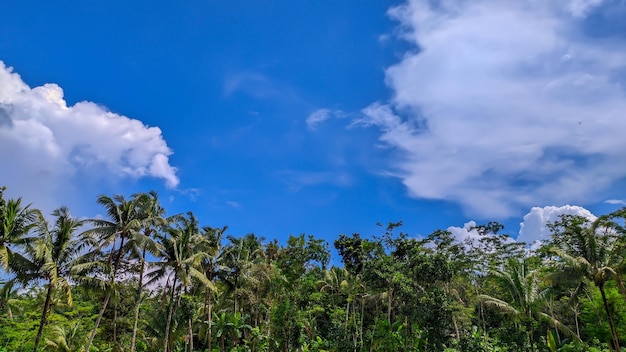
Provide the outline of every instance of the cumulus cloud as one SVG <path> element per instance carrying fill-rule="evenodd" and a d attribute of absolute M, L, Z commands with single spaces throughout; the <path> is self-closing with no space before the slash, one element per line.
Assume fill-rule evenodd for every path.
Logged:
<path fill-rule="evenodd" d="M 623 166 L 626 162 L 626 96 L 624 88 L 626 67 L 626 43 L 620 35 L 606 36 L 601 41 L 586 36 L 582 26 L 591 24 L 583 17 L 606 4 L 596 0 L 548 1 L 446 0 L 436 2 L 411 0 L 389 11 L 399 22 L 401 36 L 415 45 L 415 50 L 406 53 L 402 60 L 386 70 L 386 83 L 394 93 L 390 102 L 376 102 L 362 111 L 366 117 L 356 123 L 376 126 L 381 130 L 380 140 L 397 153 L 392 165 L 412 197 L 458 201 L 471 216 L 505 218 L 535 204 L 576 203 L 601 200 L 609 186 L 626 176 Z"/>
<path fill-rule="evenodd" d="M 520 230 L 517 239 L 519 241 L 525 242 L 531 245 L 538 241 L 549 239 L 550 235 L 550 231 L 547 227 L 547 223 L 552 223 L 559 220 L 560 215 L 574 215 L 581 216 L 590 220 L 591 221 L 595 221 L 597 217 L 588 210 L 582 207 L 576 206 L 567 205 L 558 207 L 554 206 L 538 207 L 534 207 L 524 216 L 523 221 L 520 225 Z"/>
<path fill-rule="evenodd" d="M 63 192 L 63 188 L 71 184 L 77 174 L 87 175 L 95 178 L 152 177 L 163 179 L 168 187 L 176 187 L 179 182 L 175 168 L 170 165 L 169 158 L 172 152 L 165 142 L 159 128 L 145 126 L 142 122 L 108 111 L 100 105 L 84 101 L 69 107 L 63 97 L 63 90 L 57 84 L 47 84 L 32 88 L 25 83 L 17 73 L 0 61 L 0 162 L 3 166 L 0 173 L 0 182 L 10 187 L 11 193 L 23 195 L 30 200 L 41 199 L 54 193 Z"/>

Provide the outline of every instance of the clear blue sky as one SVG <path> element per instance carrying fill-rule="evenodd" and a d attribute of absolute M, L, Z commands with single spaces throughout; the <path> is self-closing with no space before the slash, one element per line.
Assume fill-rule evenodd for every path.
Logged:
<path fill-rule="evenodd" d="M 521 1 L 301 1 L 50 1 L 7 0 L 0 14 L 0 123 L 0 184 L 8 185 L 10 193 L 49 211 L 65 203 L 79 216 L 94 216 L 101 211 L 95 203 L 96 196 L 158 190 L 169 213 L 192 210 L 204 225 L 229 226 L 232 235 L 255 234 L 284 241 L 289 234 L 311 233 L 331 241 L 340 233 L 380 234 L 376 222 L 405 221 L 404 231 L 416 236 L 467 222 L 501 221 L 514 237 L 530 207 L 580 205 L 599 215 L 625 205 L 626 189 L 626 6 L 623 1 L 562 0 L 553 2 Z"/>

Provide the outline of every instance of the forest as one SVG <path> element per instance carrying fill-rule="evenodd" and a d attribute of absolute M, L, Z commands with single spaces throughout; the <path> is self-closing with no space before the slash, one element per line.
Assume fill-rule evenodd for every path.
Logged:
<path fill-rule="evenodd" d="M 475 226 L 479 236 L 459 243 L 449 231 L 439 230 L 420 239 L 403 232 L 401 221 L 380 226 L 379 235 L 339 234 L 332 243 L 309 234 L 291 235 L 283 243 L 249 234 L 234 237 L 226 228 L 200 224 L 192 212 L 168 215 L 155 192 L 97 197 L 104 217 L 87 219 L 74 218 L 67 207 L 59 207 L 48 216 L 20 198 L 9 200 L 3 187 L 0 194 L 0 351 L 321 351 L 619 351 L 626 341 L 626 288 L 622 279 L 626 272 L 626 207 L 593 220 L 566 214 L 548 225 L 552 236 L 535 248 L 513 240 L 497 221 Z M 340 256 L 341 266 L 329 266 L 332 245 Z"/>

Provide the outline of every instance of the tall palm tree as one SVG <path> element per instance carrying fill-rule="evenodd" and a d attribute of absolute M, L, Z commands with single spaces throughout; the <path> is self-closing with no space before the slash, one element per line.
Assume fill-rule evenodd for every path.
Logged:
<path fill-rule="evenodd" d="M 15 246 L 25 245 L 25 240 L 24 236 L 28 234 L 30 230 L 36 226 L 36 221 L 39 217 L 39 211 L 30 207 L 30 204 L 23 207 L 21 198 L 4 200 L 4 191 L 7 191 L 5 187 L 0 188 L 0 267 L 8 272 L 12 263 L 15 259 Z"/>
<path fill-rule="evenodd" d="M 623 259 L 615 257 L 616 241 L 615 234 L 611 227 L 606 227 L 606 219 L 600 218 L 592 224 L 586 219 L 579 216 L 563 215 L 561 220 L 551 225 L 553 236 L 551 251 L 558 259 L 555 272 L 548 277 L 554 281 L 573 280 L 578 281 L 578 286 L 574 293 L 578 294 L 583 292 L 586 282 L 591 281 L 600 291 L 605 311 L 611 332 L 612 344 L 616 351 L 621 351 L 619 338 L 605 292 L 605 284 L 611 279 L 616 279 L 620 284 L 621 280 L 617 268 Z"/>
<path fill-rule="evenodd" d="M 205 240 L 203 241 L 205 248 L 203 249 L 207 256 L 205 260 L 201 263 L 203 271 L 208 280 L 212 282 L 218 274 L 218 271 L 222 268 L 221 263 L 221 247 L 222 238 L 228 227 L 216 228 L 207 226 L 203 228 L 202 235 Z M 203 314 L 203 321 L 207 322 L 206 340 L 208 348 L 211 349 L 212 339 L 212 321 L 213 317 L 212 308 L 212 294 L 215 287 L 206 286 L 205 290 L 205 294 Z"/>
<path fill-rule="evenodd" d="M 541 311 L 545 302 L 548 300 L 548 289 L 541 289 L 538 275 L 538 271 L 530 271 L 529 266 L 528 259 L 523 259 L 509 258 L 505 264 L 504 269 L 495 269 L 490 272 L 501 284 L 508 292 L 510 296 L 510 303 L 501 299 L 487 295 L 479 295 L 478 298 L 482 303 L 496 307 L 505 313 L 507 313 L 518 319 L 526 324 L 529 342 L 532 351 L 535 351 L 534 342 L 533 320 L 538 321 L 544 320 L 549 322 L 567 335 L 577 339 L 577 335 L 564 325 L 553 317 Z"/>
<path fill-rule="evenodd" d="M 142 291 L 144 286 L 144 278 L 146 267 L 146 258 L 147 252 L 158 256 L 159 247 L 155 240 L 156 232 L 167 224 L 168 219 L 164 218 L 165 211 L 161 206 L 158 200 L 158 194 L 154 191 L 133 195 L 133 200 L 137 202 L 138 210 L 138 218 L 141 224 L 140 231 L 133 232 L 131 240 L 131 250 L 132 256 L 140 260 L 138 285 L 136 294 L 131 343 L 131 352 L 135 351 L 136 345 L 137 328 L 139 317 Z"/>
<path fill-rule="evenodd" d="M 170 351 L 170 337 L 172 321 L 178 307 L 183 290 L 187 291 L 194 279 L 206 286 L 214 289 L 214 285 L 206 276 L 202 269 L 201 264 L 208 256 L 207 252 L 202 251 L 204 238 L 200 233 L 198 223 L 193 213 L 188 213 L 187 216 L 181 216 L 158 237 L 161 247 L 161 262 L 157 263 L 158 269 L 150 273 L 151 281 L 157 280 L 167 277 L 172 279 L 163 347 L 163 352 Z M 190 318 L 188 322 L 189 344 L 190 351 L 193 351 L 193 333 Z"/>
<path fill-rule="evenodd" d="M 227 293 L 232 294 L 233 304 L 233 312 L 239 311 L 239 298 L 245 293 L 245 289 L 241 282 L 251 278 L 249 274 L 255 266 L 262 262 L 265 253 L 260 238 L 253 234 L 247 234 L 245 237 L 238 238 L 227 236 L 230 243 L 224 251 L 222 261 L 227 270 L 221 271 L 222 280 L 227 284 Z"/>
<path fill-rule="evenodd" d="M 44 329 L 51 304 L 51 298 L 54 290 L 59 289 L 65 294 L 68 304 L 72 304 L 71 286 L 69 280 L 69 275 L 85 243 L 74 237 L 76 231 L 83 225 L 83 221 L 73 218 L 67 207 L 62 207 L 53 211 L 52 216 L 57 217 L 52 228 L 42 216 L 38 223 L 37 230 L 38 236 L 27 246 L 27 251 L 39 265 L 38 275 L 48 282 L 46 298 L 44 304 L 39 326 L 34 345 L 34 351 L 37 351 Z"/>
<path fill-rule="evenodd" d="M 106 278 L 106 282 L 99 281 L 99 285 L 106 287 L 105 297 L 86 346 L 85 351 L 89 351 L 98 328 L 115 288 L 119 267 L 126 258 L 129 248 L 127 241 L 141 229 L 141 221 L 138 216 L 139 212 L 136 200 L 126 200 L 122 195 L 117 195 L 112 198 L 103 195 L 98 198 L 98 203 L 106 209 L 107 219 L 91 219 L 87 221 L 95 227 L 84 232 L 83 236 L 87 240 L 94 237 L 98 240 L 98 247 L 89 255 L 96 260 L 82 265 L 87 270 L 98 266 Z M 107 258 L 97 258 L 103 253 L 108 250 Z M 98 281 L 102 275 L 96 275 L 95 280 Z"/>

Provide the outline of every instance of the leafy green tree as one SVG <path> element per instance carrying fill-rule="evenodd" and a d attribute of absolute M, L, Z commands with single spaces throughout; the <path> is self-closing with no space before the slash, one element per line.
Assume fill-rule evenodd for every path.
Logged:
<path fill-rule="evenodd" d="M 51 303 L 53 291 L 58 289 L 62 291 L 66 297 L 68 304 L 72 303 L 71 285 L 69 281 L 70 273 L 83 248 L 83 242 L 74 237 L 75 232 L 83 225 L 83 221 L 73 218 L 67 207 L 62 207 L 55 210 L 51 215 L 57 218 L 52 228 L 42 216 L 40 219 L 37 228 L 38 237 L 29 243 L 27 251 L 38 264 L 39 269 L 36 275 L 41 278 L 45 279 L 48 283 L 47 293 L 33 350 L 36 352 L 43 333 Z"/>
<path fill-rule="evenodd" d="M 20 246 L 25 244 L 25 236 L 36 226 L 36 222 L 40 215 L 39 210 L 33 209 L 30 205 L 22 206 L 22 198 L 5 200 L 3 195 L 7 188 L 3 186 L 0 190 L 0 267 L 6 271 L 9 271 L 11 265 L 19 265 L 19 255 L 16 255 L 15 246 Z"/>
<path fill-rule="evenodd" d="M 95 227 L 83 233 L 83 240 L 90 241 L 93 235 L 97 238 L 98 246 L 86 258 L 93 258 L 91 262 L 84 263 L 79 268 L 84 271 L 95 268 L 99 268 L 101 272 L 96 272 L 93 278 L 97 285 L 105 286 L 105 295 L 102 305 L 85 349 L 86 352 L 90 349 L 102 318 L 114 292 L 118 276 L 118 272 L 125 259 L 129 249 L 127 242 L 141 227 L 141 222 L 139 218 L 137 202 L 133 200 L 126 200 L 124 196 L 118 195 L 111 197 L 103 195 L 98 198 L 98 203 L 104 207 L 108 219 L 91 219 L 87 221 Z M 108 254 L 105 258 L 100 257 L 108 248 Z M 87 282 L 85 273 L 80 273 L 84 276 L 83 280 Z M 104 280 L 101 279 L 104 274 Z"/>
<path fill-rule="evenodd" d="M 187 293 L 188 289 L 192 284 L 192 279 L 198 281 L 208 287 L 214 287 L 213 283 L 208 279 L 202 269 L 202 263 L 209 255 L 202 250 L 204 238 L 200 233 L 198 222 L 192 213 L 188 213 L 186 217 L 182 215 L 158 237 L 161 248 L 161 262 L 157 263 L 158 269 L 151 274 L 153 280 L 168 277 L 172 278 L 167 318 L 163 341 L 163 351 L 166 352 L 171 350 L 169 335 L 170 337 L 172 321 L 180 301 L 181 293 Z M 193 336 L 191 317 L 188 317 L 188 338 L 192 343 Z M 193 351 L 193 343 L 190 344 L 190 351 Z"/>
<path fill-rule="evenodd" d="M 201 235 L 204 237 L 203 246 L 203 250 L 207 255 L 205 259 L 201 262 L 202 271 L 209 281 L 213 282 L 222 268 L 221 263 L 221 246 L 222 239 L 228 227 L 216 228 L 207 226 L 202 229 Z M 213 294 L 217 289 L 215 285 L 211 286 L 207 286 L 203 289 L 205 290 L 203 309 L 203 319 L 206 323 L 206 343 L 209 350 L 212 345 L 212 325 L 213 314 L 212 310 L 213 306 Z"/>
<path fill-rule="evenodd" d="M 556 272 L 549 277 L 554 281 L 565 280 L 579 282 L 574 294 L 581 294 L 588 280 L 600 291 L 605 311 L 611 332 L 611 339 L 613 347 L 619 352 L 621 350 L 619 336 L 614 323 L 614 319 L 606 297 L 605 286 L 608 281 L 613 278 L 620 279 L 615 267 L 620 263 L 613 262 L 615 258 L 612 254 L 614 249 L 615 239 L 609 228 L 601 226 L 603 222 L 596 222 L 592 225 L 586 218 L 570 215 L 563 215 L 560 220 L 550 225 L 553 235 L 549 245 L 549 251 L 557 256 Z"/>
<path fill-rule="evenodd" d="M 144 286 L 144 279 L 146 267 L 146 254 L 159 255 L 159 249 L 158 244 L 155 240 L 157 231 L 167 225 L 168 221 L 164 216 L 166 211 L 161 206 L 158 199 L 158 194 L 154 191 L 151 192 L 133 195 L 133 200 L 137 203 L 138 211 L 137 218 L 140 223 L 140 230 L 132 232 L 131 239 L 131 253 L 134 258 L 138 258 L 140 262 L 139 267 L 139 275 L 135 300 L 134 314 L 131 343 L 131 352 L 135 352 L 142 293 Z"/>
<path fill-rule="evenodd" d="M 535 343 L 533 321 L 537 321 L 544 320 L 550 322 L 552 326 L 555 326 L 568 335 L 577 338 L 576 334 L 567 327 L 549 315 L 542 312 L 543 306 L 548 299 L 548 290 L 541 287 L 539 282 L 538 271 L 529 270 L 529 259 L 518 260 L 511 257 L 506 264 L 504 270 L 498 269 L 494 269 L 491 273 L 502 285 L 508 291 L 510 302 L 498 298 L 487 295 L 480 295 L 479 299 L 487 304 L 495 307 L 502 311 L 511 315 L 517 319 L 526 326 L 531 351 L 535 351 Z"/>

